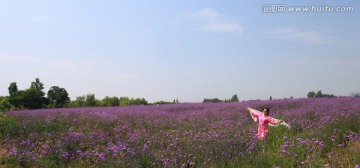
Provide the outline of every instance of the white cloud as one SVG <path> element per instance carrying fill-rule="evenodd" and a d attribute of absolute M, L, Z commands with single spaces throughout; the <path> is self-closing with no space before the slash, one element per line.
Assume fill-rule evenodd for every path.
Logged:
<path fill-rule="evenodd" d="M 238 35 L 240 35 L 243 33 L 244 29 L 243 27 L 236 19 L 228 17 L 224 15 L 219 13 L 217 10 L 213 9 L 201 9 L 201 10 L 191 13 L 188 15 L 191 19 L 195 20 L 199 23 L 199 27 L 203 30 L 210 32 L 223 32 L 234 33 Z"/>
<path fill-rule="evenodd" d="M 303 31 L 293 28 L 277 28 L 279 29 L 275 29 L 269 32 L 269 34 L 275 38 L 286 39 L 294 40 L 303 42 L 309 44 L 329 44 L 333 42 L 329 40 L 326 40 L 319 32 L 315 31 Z"/>
<path fill-rule="evenodd" d="M 35 17 L 35 21 L 40 22 L 46 22 L 50 20 L 52 18 L 50 16 L 46 15 L 43 15 Z"/>

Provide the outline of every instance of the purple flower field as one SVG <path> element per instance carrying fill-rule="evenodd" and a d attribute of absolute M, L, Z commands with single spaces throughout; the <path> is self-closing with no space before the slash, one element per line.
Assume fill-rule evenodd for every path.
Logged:
<path fill-rule="evenodd" d="M 289 99 L 266 101 L 250 101 L 238 103 L 196 103 L 148 106 L 78 108 L 49 109 L 7 112 L 8 118 L 1 121 L 1 142 L 0 160 L 2 165 L 11 167 L 15 166 L 26 167 L 87 167 L 91 166 L 106 167 L 354 167 L 360 165 L 360 159 L 358 155 L 360 151 L 360 98 L 317 98 L 315 99 Z M 285 127 L 270 127 L 269 138 L 266 142 L 256 139 L 257 125 L 246 110 L 247 106 L 259 109 L 266 107 L 270 108 L 270 116 L 284 120 L 292 126 L 290 130 Z"/>

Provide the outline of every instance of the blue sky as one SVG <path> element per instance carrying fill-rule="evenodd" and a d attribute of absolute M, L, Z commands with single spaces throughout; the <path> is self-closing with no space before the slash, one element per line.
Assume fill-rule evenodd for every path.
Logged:
<path fill-rule="evenodd" d="M 320 90 L 337 95 L 348 95 L 353 92 L 360 92 L 360 4 L 357 0 L 283 1 L 259 1 L 255 2 L 235 0 L 221 1 L 174 1 L 156 0 L 152 1 L 98 0 L 34 0 L 30 1 L 8 0 L 0 0 L 0 69 L 2 73 L 0 84 L 0 95 L 7 96 L 10 82 L 17 82 L 19 89 L 26 89 L 35 78 L 39 78 L 44 83 L 46 92 L 52 85 L 66 88 L 72 100 L 78 96 L 94 93 L 97 99 L 101 99 L 106 96 L 115 96 L 142 97 L 151 102 L 160 100 L 171 101 L 177 98 L 181 102 L 199 102 L 206 98 L 229 98 L 236 93 L 241 100 L 277 98 L 298 97 L 306 97 L 307 92 Z M 261 8 L 268 4 L 285 5 L 286 9 L 292 6 L 350 6 L 355 8 L 352 12 L 295 12 L 264 13 Z"/>

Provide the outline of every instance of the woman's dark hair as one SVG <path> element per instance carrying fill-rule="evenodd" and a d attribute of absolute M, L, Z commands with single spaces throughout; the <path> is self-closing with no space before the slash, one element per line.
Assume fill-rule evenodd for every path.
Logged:
<path fill-rule="evenodd" d="M 263 108 L 266 109 L 268 116 L 270 113 L 270 109 L 268 108 Z"/>

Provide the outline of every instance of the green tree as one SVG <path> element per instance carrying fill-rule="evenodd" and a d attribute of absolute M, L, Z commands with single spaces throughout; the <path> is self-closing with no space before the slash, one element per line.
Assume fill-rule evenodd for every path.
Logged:
<path fill-rule="evenodd" d="M 11 96 L 17 92 L 18 90 L 18 88 L 16 82 L 14 82 L 10 83 L 10 86 L 8 88 L 9 92 L 9 96 Z"/>
<path fill-rule="evenodd" d="M 41 96 L 45 96 L 45 92 L 43 91 L 44 87 L 42 82 L 40 82 L 39 78 L 36 78 L 35 81 L 31 82 L 31 84 L 30 88 L 36 90 L 34 91 L 38 91 Z"/>
<path fill-rule="evenodd" d="M 22 105 L 22 92 L 24 91 L 19 92 L 18 89 L 16 82 L 12 82 L 12 84 L 11 82 L 8 88 L 9 94 L 8 100 L 7 101 L 13 106 L 17 108 L 20 108 Z"/>
<path fill-rule="evenodd" d="M 217 98 L 214 98 L 210 99 L 204 98 L 204 102 L 203 100 L 204 104 L 206 102 L 215 102 L 216 103 L 223 102 L 223 101 Z"/>
<path fill-rule="evenodd" d="M 75 101 L 74 104 L 75 107 L 84 107 L 85 105 L 85 96 L 77 96 Z"/>
<path fill-rule="evenodd" d="M 0 97 L 0 111 L 4 112 L 5 111 L 9 111 L 11 109 L 11 105 L 8 100 L 8 98 L 1 96 Z"/>
<path fill-rule="evenodd" d="M 44 107 L 48 102 L 44 92 L 43 91 L 44 87 L 42 83 L 40 82 L 39 78 L 36 78 L 35 81 L 31 82 L 31 85 L 29 89 L 23 90 L 18 90 L 16 83 L 17 82 L 12 82 L 8 88 L 9 90 L 9 98 L 8 100 L 10 104 L 17 108 L 21 108 L 22 107 L 32 109 L 36 109 Z"/>
<path fill-rule="evenodd" d="M 320 90 L 316 92 L 316 93 L 312 91 L 308 93 L 307 97 L 310 98 L 332 98 L 336 97 L 335 95 L 331 94 L 326 94 L 322 93 L 322 91 Z"/>
<path fill-rule="evenodd" d="M 8 98 L 10 99 L 8 100 L 10 104 L 17 108 L 19 108 L 23 107 L 24 101 L 23 103 L 24 99 L 25 92 L 26 91 L 20 90 L 18 91 Z"/>
<path fill-rule="evenodd" d="M 232 102 L 239 102 L 239 100 L 237 94 L 236 94 L 232 96 L 231 101 Z"/>
<path fill-rule="evenodd" d="M 315 97 L 319 98 L 322 97 L 323 97 L 322 91 L 320 90 L 316 93 Z"/>
<path fill-rule="evenodd" d="M 119 100 L 119 104 L 120 106 L 135 105 L 146 105 L 149 103 L 145 100 L 147 99 L 141 98 L 135 98 L 137 99 L 131 98 L 131 99 L 127 97 L 120 97 Z"/>
<path fill-rule="evenodd" d="M 161 101 L 154 102 L 153 104 L 159 105 L 162 104 L 173 104 L 177 101 L 174 100 L 173 102 Z"/>
<path fill-rule="evenodd" d="M 354 93 L 351 93 L 350 96 L 355 97 L 360 97 L 360 93 L 358 92 Z"/>
<path fill-rule="evenodd" d="M 50 104 L 57 108 L 64 107 L 70 102 L 70 99 L 67 92 L 64 88 L 61 88 L 57 86 L 52 86 L 49 90 L 47 94 L 48 99 Z"/>
<path fill-rule="evenodd" d="M 95 94 L 88 94 L 87 96 L 86 94 L 85 106 L 89 107 L 93 107 L 96 106 L 97 102 L 96 104 Z"/>
<path fill-rule="evenodd" d="M 308 93 L 307 96 L 309 98 L 314 98 L 316 94 L 316 93 L 312 91 Z"/>
<path fill-rule="evenodd" d="M 119 98 L 117 97 L 110 97 L 106 96 L 102 101 L 102 105 L 105 106 L 119 106 Z"/>
<path fill-rule="evenodd" d="M 22 104 L 24 108 L 33 109 L 39 109 L 43 107 L 47 104 L 47 100 L 43 95 L 43 93 L 36 89 L 37 88 L 31 87 L 23 92 L 22 97 Z"/>
<path fill-rule="evenodd" d="M 121 106 L 125 106 L 130 105 L 130 99 L 127 97 L 120 97 L 119 100 L 119 105 Z"/>
<path fill-rule="evenodd" d="M 8 102 L 13 106 L 17 108 L 21 108 L 22 107 L 23 95 L 24 91 L 20 90 L 19 92 L 16 82 L 12 82 L 12 84 L 11 82 L 8 88 L 9 92 Z"/>
<path fill-rule="evenodd" d="M 147 105 L 147 101 L 143 98 L 139 98 L 133 99 L 134 98 L 130 99 L 130 101 L 129 105 Z"/>
<path fill-rule="evenodd" d="M 136 98 L 135 101 L 136 101 L 136 105 L 147 105 L 148 103 L 145 98 Z"/>
<path fill-rule="evenodd" d="M 31 109 L 39 109 L 43 107 L 48 104 L 48 101 L 46 97 L 45 99 L 45 92 L 43 91 L 44 87 L 43 83 L 41 82 L 40 82 L 39 78 L 36 78 L 35 81 L 31 82 L 31 85 L 29 89 L 25 90 L 24 94 L 23 95 L 23 107 Z"/>

